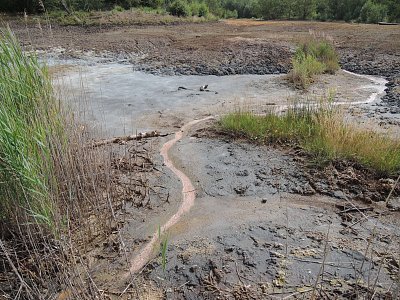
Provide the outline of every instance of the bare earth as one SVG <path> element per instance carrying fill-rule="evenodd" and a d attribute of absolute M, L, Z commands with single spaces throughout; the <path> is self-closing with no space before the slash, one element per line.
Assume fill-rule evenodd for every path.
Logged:
<path fill-rule="evenodd" d="M 389 203 L 385 199 L 394 184 L 393 178 L 383 178 L 357 165 L 338 162 L 319 168 L 310 164 L 310 158 L 299 149 L 256 145 L 232 139 L 213 129 L 216 123 L 209 121 L 197 125 L 184 132 L 183 137 L 169 152 L 174 164 L 190 178 L 197 192 L 194 207 L 160 239 L 169 243 L 164 267 L 159 249 L 155 249 L 151 260 L 140 272 L 126 280 L 122 279 L 137 254 L 156 231 L 179 207 L 181 200 L 181 183 L 165 165 L 158 152 L 162 144 L 173 137 L 169 136 L 133 144 L 114 146 L 114 175 L 120 185 L 115 232 L 98 236 L 86 246 L 86 266 L 97 287 L 111 299 L 311 299 L 399 299 L 400 221 L 400 186 L 396 189 Z M 399 123 L 385 117 L 385 113 L 399 117 L 400 30 L 398 26 L 311 22 L 235 20 L 196 24 L 114 26 L 106 22 L 101 26 L 63 26 L 32 23 L 27 29 L 23 22 L 12 19 L 9 24 L 28 50 L 43 51 L 55 59 L 73 59 L 100 64 L 111 62 L 130 64 L 133 69 L 156 75 L 199 75 L 278 74 L 287 72 L 296 43 L 306 38 L 310 31 L 331 36 L 339 51 L 343 69 L 388 78 L 390 85 L 385 102 L 373 107 L 357 106 L 357 113 L 366 118 L 370 117 L 386 131 L 389 125 L 399 132 Z M 176 95 L 177 103 L 166 106 L 162 101 L 145 102 L 140 106 L 107 102 L 110 119 L 130 109 L 139 115 L 132 122 L 137 129 L 159 125 L 159 130 L 172 133 L 190 120 L 206 116 L 213 95 L 197 97 L 186 91 L 178 91 L 175 85 L 169 97 Z M 319 93 L 330 84 L 343 87 L 341 97 L 366 97 L 351 87 L 362 83 L 360 79 L 342 73 L 334 79 L 327 77 L 312 87 L 313 93 Z M 133 148 L 151 155 L 143 158 L 148 168 L 130 173 L 133 156 L 129 151 Z M 128 184 L 137 173 L 149 189 L 143 198 L 131 196 L 134 188 Z M 265 86 L 262 82 L 253 80 L 252 88 L 268 93 L 284 85 L 279 76 Z M 189 107 L 184 100 L 190 94 L 195 104 Z M 68 68 L 56 71 L 62 73 L 74 72 Z M 151 104 L 151 113 L 142 108 Z M 221 111 L 223 102 L 216 104 Z"/>

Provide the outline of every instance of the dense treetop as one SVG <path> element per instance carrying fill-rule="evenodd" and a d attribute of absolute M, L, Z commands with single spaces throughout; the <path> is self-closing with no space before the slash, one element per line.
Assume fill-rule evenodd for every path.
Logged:
<path fill-rule="evenodd" d="M 182 16 L 188 15 L 196 13 L 200 10 L 200 15 L 211 13 L 219 17 L 226 18 L 249 18 L 254 17 L 268 19 L 291 19 L 308 20 L 312 19 L 319 20 L 340 20 L 373 23 L 381 21 L 394 22 L 400 22 L 400 0 L 0 0 L 0 11 L 19 12 L 17 11 L 39 12 L 64 9 L 79 10 L 102 10 L 111 9 L 117 6 L 126 9 L 133 7 L 149 7 L 165 9 L 171 13 Z"/>

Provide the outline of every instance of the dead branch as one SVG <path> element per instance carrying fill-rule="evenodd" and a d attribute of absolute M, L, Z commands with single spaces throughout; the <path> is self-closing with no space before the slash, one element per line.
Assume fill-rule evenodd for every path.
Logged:
<path fill-rule="evenodd" d="M 132 135 L 117 137 L 111 139 L 107 139 L 93 142 L 92 147 L 97 147 L 113 143 L 117 144 L 121 144 L 134 140 L 139 140 L 147 138 L 160 137 L 164 137 L 170 135 L 170 133 L 164 134 L 162 134 L 157 131 L 151 131 L 149 132 L 139 133 L 135 135 Z"/>

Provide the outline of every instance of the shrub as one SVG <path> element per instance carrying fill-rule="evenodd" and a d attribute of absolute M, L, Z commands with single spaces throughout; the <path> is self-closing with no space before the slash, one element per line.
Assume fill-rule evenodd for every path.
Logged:
<path fill-rule="evenodd" d="M 199 8 L 200 4 L 197 2 L 191 2 L 189 6 L 190 11 L 192 16 L 198 16 L 199 12 Z"/>
<path fill-rule="evenodd" d="M 209 13 L 209 9 L 207 5 L 203 2 L 199 4 L 198 11 L 198 16 L 201 17 L 207 17 Z"/>
<path fill-rule="evenodd" d="M 125 9 L 121 6 L 117 5 L 116 4 L 112 10 L 113 13 L 119 12 L 123 12 L 124 10 Z"/>
<path fill-rule="evenodd" d="M 377 23 L 386 19 L 387 15 L 387 7 L 384 5 L 379 3 L 375 3 L 369 0 L 363 5 L 363 6 L 360 13 L 360 18 L 362 22 L 371 23 Z"/>
<path fill-rule="evenodd" d="M 234 19 L 238 18 L 238 14 L 237 10 L 225 10 L 223 16 L 224 18 L 229 19 Z"/>
<path fill-rule="evenodd" d="M 183 0 L 176 0 L 169 6 L 168 10 L 171 14 L 180 17 L 185 17 L 190 15 L 190 10 L 188 4 Z"/>
<path fill-rule="evenodd" d="M 293 68 L 289 74 L 290 81 L 294 83 L 296 87 L 300 88 L 305 89 L 314 81 L 314 76 L 323 73 L 325 68 L 323 64 L 315 58 L 315 56 L 308 54 L 303 53 L 305 52 L 298 52 L 295 57 L 292 61 Z"/>

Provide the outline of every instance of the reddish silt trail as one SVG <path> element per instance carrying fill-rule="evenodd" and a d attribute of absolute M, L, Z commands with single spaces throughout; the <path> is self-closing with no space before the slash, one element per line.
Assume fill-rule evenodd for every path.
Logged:
<path fill-rule="evenodd" d="M 132 274 L 136 273 L 142 269 L 150 259 L 152 255 L 154 247 L 159 238 L 159 234 L 164 232 L 177 223 L 182 216 L 190 210 L 194 203 L 196 195 L 195 193 L 195 189 L 190 179 L 180 170 L 176 168 L 168 155 L 170 148 L 183 137 L 183 134 L 192 126 L 200 122 L 215 118 L 210 116 L 202 119 L 192 121 L 184 125 L 175 135 L 174 139 L 167 142 L 161 147 L 160 154 L 163 156 L 165 165 L 179 178 L 182 183 L 182 202 L 178 210 L 161 228 L 159 233 L 158 231 L 153 234 L 152 238 L 144 248 L 140 252 L 140 253 L 131 260 L 131 265 L 128 273 L 126 277 L 130 276 Z"/>

